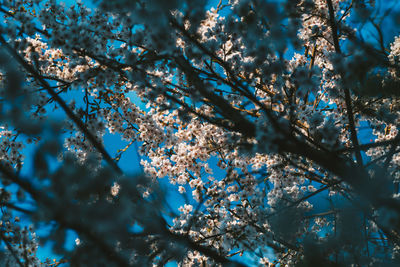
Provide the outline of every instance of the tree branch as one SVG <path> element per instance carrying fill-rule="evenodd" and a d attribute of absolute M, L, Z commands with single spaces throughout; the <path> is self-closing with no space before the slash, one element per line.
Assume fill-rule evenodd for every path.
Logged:
<path fill-rule="evenodd" d="M 46 90 L 52 97 L 61 107 L 67 115 L 76 125 L 88 139 L 97 150 L 101 153 L 104 158 L 113 169 L 119 173 L 122 173 L 122 171 L 115 162 L 102 145 L 96 138 L 87 128 L 84 123 L 80 120 L 68 106 L 64 101 L 51 87 L 45 79 L 28 63 L 19 55 L 19 53 L 12 48 L 0 34 L 0 42 L 20 64 L 25 70 L 33 75 L 37 80 Z"/>
<path fill-rule="evenodd" d="M 351 100 L 350 90 L 347 88 L 344 89 L 345 96 L 345 100 L 347 111 L 347 115 L 349 123 L 350 134 L 353 146 L 357 147 L 359 144 L 356 130 L 355 126 L 354 117 Z M 341 49 L 339 44 L 339 40 L 337 32 L 337 24 L 335 18 L 334 10 L 332 0 L 327 0 L 328 7 L 329 13 L 329 21 L 331 29 L 335 50 L 337 54 L 342 54 Z M 355 154 L 357 162 L 361 167 L 363 165 L 362 160 L 361 154 L 359 150 L 355 150 Z"/>

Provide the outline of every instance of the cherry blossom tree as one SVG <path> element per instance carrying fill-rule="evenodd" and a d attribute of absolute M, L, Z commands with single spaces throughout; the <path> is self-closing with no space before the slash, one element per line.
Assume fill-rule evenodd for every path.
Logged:
<path fill-rule="evenodd" d="M 0 120 L 0 203 L 1 207 L 0 238 L 2 245 L 1 261 L 13 266 L 127 266 L 163 265 L 172 261 L 182 266 L 276 266 L 395 266 L 400 264 L 399 126 L 400 50 L 400 12 L 398 1 L 372 0 L 231 0 L 209 1 L 203 0 L 95 1 L 89 9 L 81 1 L 69 6 L 52 0 L 0 0 L 0 10 L 3 19 L 0 25 Z M 129 174 L 118 162 L 130 151 L 137 148 L 143 173 L 137 175 Z M 105 136 L 111 133 L 121 138 L 121 149 L 111 152 L 105 145 Z M 46 242 L 52 246 L 53 254 L 45 261 L 36 252 Z M 167 197 L 167 193 L 185 200 L 185 204 L 176 208 Z M 72 233 L 78 237 L 72 247 L 68 240 Z M 45 227 L 45 234 L 35 234 Z"/>

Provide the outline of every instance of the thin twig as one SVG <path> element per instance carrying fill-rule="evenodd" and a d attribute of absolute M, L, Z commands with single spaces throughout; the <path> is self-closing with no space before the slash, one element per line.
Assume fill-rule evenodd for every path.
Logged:
<path fill-rule="evenodd" d="M 14 250 L 10 244 L 9 243 L 7 239 L 4 235 L 3 231 L 0 231 L 0 237 L 3 241 L 6 244 L 7 248 L 10 252 L 16 261 L 17 263 L 20 267 L 24 267 L 24 266 L 16 254 Z"/>

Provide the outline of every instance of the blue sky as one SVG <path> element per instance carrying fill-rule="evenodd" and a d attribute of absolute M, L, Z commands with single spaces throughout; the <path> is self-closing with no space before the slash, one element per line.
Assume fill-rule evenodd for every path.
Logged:
<path fill-rule="evenodd" d="M 140 160 L 134 146 L 131 146 L 124 154 L 121 158 L 118 164 L 126 173 L 138 173 L 141 171 L 139 163 Z M 109 155 L 114 156 L 117 150 L 125 147 L 126 143 L 121 140 L 119 135 L 106 133 L 104 140 L 105 149 L 111 154 Z M 394 25 L 388 22 L 384 21 L 385 29 L 385 39 L 387 42 L 393 39 L 393 36 L 398 34 L 398 28 L 394 27 Z M 175 190 L 166 190 L 170 193 L 168 199 L 171 206 L 176 208 L 184 203 L 184 199 L 177 193 L 171 193 Z M 359 136 L 361 143 L 367 143 L 373 138 L 371 130 L 366 129 L 359 132 Z M 54 257 L 48 246 L 39 249 L 38 255 L 43 258 L 50 257 Z M 368 41 L 372 41 L 374 38 L 374 33 L 371 26 L 368 26 L 364 29 L 365 33 L 365 37 Z M 63 97 L 67 102 L 73 99 L 77 100 L 83 98 L 78 95 L 80 93 L 65 95 Z M 21 174 L 28 175 L 32 172 L 32 168 L 28 160 Z M 52 113 L 52 118 L 64 118 L 64 115 L 60 110 Z M 33 158 L 28 155 L 32 155 L 34 151 L 32 148 L 28 148 L 24 151 L 28 158 Z M 139 99 L 132 94 L 131 99 L 138 105 L 143 106 Z M 170 187 L 166 178 L 160 181 L 166 188 Z M 92 1 L 83 1 L 87 7 L 94 7 Z M 76 1 L 69 0 L 65 2 L 67 6 L 76 3 Z M 71 234 L 70 242 L 74 241 L 74 236 Z M 362 122 L 361 126 L 369 126 L 364 122 Z M 172 263 L 168 266 L 175 266 L 176 264 Z M 210 3 L 215 5 L 219 1 L 213 1 L 216 3 Z M 246 262 L 250 258 L 243 258 Z"/>

